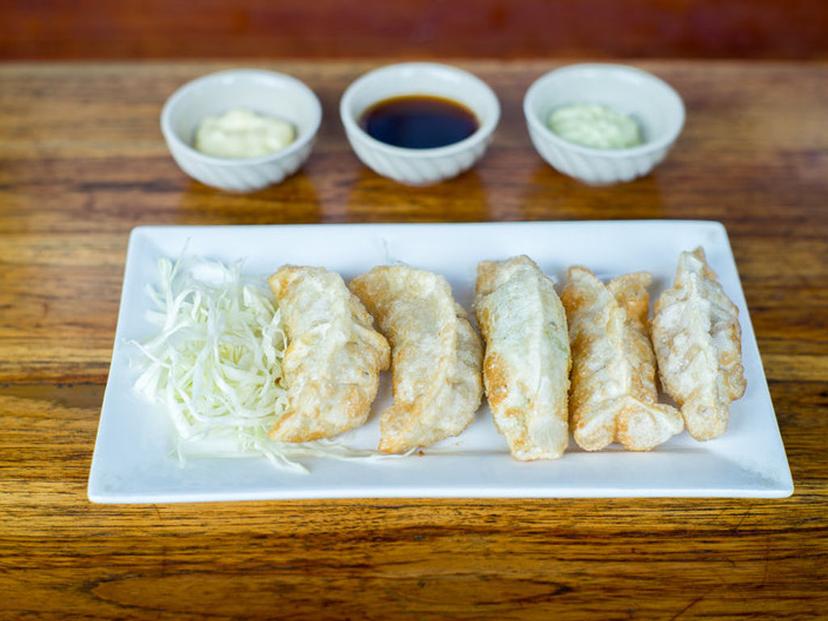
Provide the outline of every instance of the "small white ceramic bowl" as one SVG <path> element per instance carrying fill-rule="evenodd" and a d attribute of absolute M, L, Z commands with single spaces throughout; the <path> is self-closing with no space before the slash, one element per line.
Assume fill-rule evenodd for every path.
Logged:
<path fill-rule="evenodd" d="M 309 155 L 321 121 L 321 106 L 317 97 L 304 83 L 288 75 L 270 71 L 251 69 L 238 69 L 209 74 L 185 84 L 173 93 L 164 105 L 161 115 L 161 129 L 173 158 L 185 173 L 204 184 L 224 190 L 241 192 L 254 191 L 279 182 L 299 169 Z M 275 117 L 292 123 L 296 131 L 296 140 L 282 151 L 262 157 L 237 159 L 208 156 L 197 151 L 192 145 L 197 128 L 204 117 L 223 113 L 230 109 L 239 107 L 249 109 L 260 114 Z"/>
<path fill-rule="evenodd" d="M 524 111 L 531 139 L 539 154 L 556 170 L 592 185 L 603 185 L 630 180 L 647 174 L 663 160 L 682 130 L 685 114 L 683 102 L 675 90 L 662 80 L 647 72 L 633 67 L 613 64 L 576 64 L 552 71 L 542 76 L 531 85 L 524 98 Z M 582 103 L 605 105 L 617 111 L 631 116 L 640 124 L 643 134 L 644 144 L 635 147 L 622 149 L 596 149 L 571 143 L 558 136 L 548 128 L 547 121 L 551 111 L 563 106 Z"/>
<path fill-rule="evenodd" d="M 361 161 L 377 173 L 401 183 L 413 185 L 425 185 L 454 177 L 471 168 L 485 153 L 500 116 L 500 105 L 492 89 L 484 82 L 469 72 L 451 66 L 434 63 L 401 63 L 387 66 L 374 70 L 360 77 L 347 88 L 340 101 L 340 115 L 350 144 Z M 480 127 L 471 136 L 459 142 L 442 147 L 426 149 L 409 149 L 386 144 L 368 135 L 359 125 L 360 116 L 372 105 L 388 98 L 405 95 L 432 95 L 456 101 L 466 106 L 476 115 Z"/>

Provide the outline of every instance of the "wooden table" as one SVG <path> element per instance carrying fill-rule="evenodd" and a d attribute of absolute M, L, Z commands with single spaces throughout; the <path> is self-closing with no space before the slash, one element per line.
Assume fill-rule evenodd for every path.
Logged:
<path fill-rule="evenodd" d="M 534 152 L 525 131 L 520 105 L 526 86 L 553 63 L 466 63 L 497 89 L 504 116 L 489 154 L 473 173 L 432 188 L 404 189 L 363 169 L 346 144 L 336 108 L 344 86 L 369 65 L 343 62 L 268 65 L 302 77 L 322 98 L 325 118 L 318 144 L 304 172 L 273 188 L 247 196 L 224 195 L 187 179 L 169 158 L 158 128 L 159 107 L 175 86 L 220 65 L 188 64 L 0 65 L 0 618 L 21 619 L 88 617 L 215 619 L 277 616 L 320 619 L 453 618 L 736 618 L 771 615 L 805 619 L 828 611 L 828 314 L 828 64 L 644 63 L 683 93 L 689 112 L 687 126 L 672 155 L 652 176 L 619 187 L 587 188 L 550 170 Z M 794 477 L 796 493 L 788 500 L 363 500 L 144 506 L 95 506 L 86 499 L 86 482 L 112 345 L 128 231 L 137 224 L 219 224 L 369 221 L 451 221 L 615 218 L 704 218 L 724 221 L 731 237 Z"/>

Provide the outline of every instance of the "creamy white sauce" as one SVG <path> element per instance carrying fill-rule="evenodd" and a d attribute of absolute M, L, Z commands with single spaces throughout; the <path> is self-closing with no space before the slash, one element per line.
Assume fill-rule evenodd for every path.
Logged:
<path fill-rule="evenodd" d="M 266 156 L 282 150 L 295 141 L 295 131 L 292 125 L 282 120 L 257 114 L 247 109 L 232 109 L 219 116 L 209 116 L 203 119 L 197 130 L 194 145 L 197 150 L 207 155 L 225 158 L 248 158 Z"/>
<path fill-rule="evenodd" d="M 556 109 L 550 115 L 547 122 L 549 129 L 568 142 L 599 149 L 617 149 L 634 147 L 643 143 L 639 124 L 631 117 L 601 105 L 576 104 Z"/>

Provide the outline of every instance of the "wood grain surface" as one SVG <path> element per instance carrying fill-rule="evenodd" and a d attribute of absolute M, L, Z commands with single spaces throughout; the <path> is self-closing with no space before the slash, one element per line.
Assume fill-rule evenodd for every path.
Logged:
<path fill-rule="evenodd" d="M 192 182 L 172 163 L 157 126 L 164 97 L 185 80 L 226 65 L 203 64 L 0 65 L 0 619 L 102 618 L 477 619 L 669 619 L 820 618 L 828 611 L 828 197 L 828 66 L 824 64 L 642 62 L 681 91 L 688 108 L 687 128 L 667 161 L 651 176 L 620 187 L 589 188 L 553 172 L 532 150 L 519 107 L 524 90 L 551 63 L 463 63 L 492 84 L 502 100 L 503 118 L 490 152 L 474 171 L 432 188 L 404 189 L 363 169 L 347 146 L 335 107 L 344 86 L 370 65 L 343 62 L 266 64 L 299 76 L 320 94 L 325 116 L 319 142 L 304 171 L 280 185 L 252 195 L 227 195 Z M 86 500 L 86 483 L 111 351 L 128 233 L 138 224 L 522 220 L 526 219 L 700 218 L 722 220 L 730 234 L 795 481 L 795 495 L 786 500 L 365 500 L 97 507 Z"/>

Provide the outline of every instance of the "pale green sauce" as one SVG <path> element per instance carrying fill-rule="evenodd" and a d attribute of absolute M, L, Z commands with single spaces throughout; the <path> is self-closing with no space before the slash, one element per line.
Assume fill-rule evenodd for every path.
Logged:
<path fill-rule="evenodd" d="M 588 147 L 599 149 L 622 149 L 641 145 L 643 141 L 639 125 L 633 118 L 605 106 L 586 104 L 576 104 L 556 109 L 550 114 L 547 123 L 549 129 L 566 141 Z"/>

